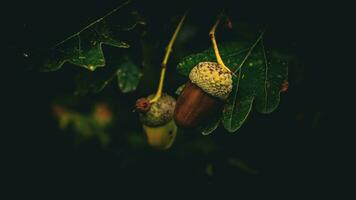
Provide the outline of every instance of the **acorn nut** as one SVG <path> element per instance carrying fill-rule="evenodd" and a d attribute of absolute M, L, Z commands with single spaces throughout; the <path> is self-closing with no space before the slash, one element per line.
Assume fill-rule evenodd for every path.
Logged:
<path fill-rule="evenodd" d="M 174 141 L 176 136 L 177 131 L 177 127 L 174 122 L 173 117 L 174 109 L 176 104 L 176 100 L 172 97 L 164 93 L 157 102 L 151 103 L 150 104 L 150 100 L 154 98 L 155 95 L 151 95 L 146 98 L 141 98 L 136 101 L 136 109 L 139 113 L 140 120 L 143 126 L 144 131 L 146 135 L 147 141 L 150 146 L 155 147 L 161 149 L 166 149 L 170 148 Z"/>
<path fill-rule="evenodd" d="M 190 81 L 187 82 L 182 92 L 178 98 L 174 113 L 174 120 L 179 127 L 188 128 L 193 128 L 207 121 L 211 115 L 215 114 L 219 109 L 232 91 L 232 73 L 221 67 L 218 63 L 212 62 L 200 62 L 192 69 L 189 75 Z"/>

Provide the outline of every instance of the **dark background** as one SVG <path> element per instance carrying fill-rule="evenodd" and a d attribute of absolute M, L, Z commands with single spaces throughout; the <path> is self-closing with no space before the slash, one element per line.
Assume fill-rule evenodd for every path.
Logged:
<path fill-rule="evenodd" d="M 333 150 L 340 147 L 335 134 L 344 130 L 335 125 L 341 118 L 334 119 L 337 101 L 331 99 L 330 91 L 335 97 L 342 91 L 336 85 L 330 82 L 330 78 L 335 76 L 331 57 L 336 56 L 329 49 L 334 49 L 332 36 L 336 37 L 341 21 L 334 17 L 338 10 L 338 4 L 310 1 L 221 1 L 215 2 L 165 1 L 137 2 L 137 8 L 146 18 L 148 30 L 155 40 L 161 39 L 160 44 L 163 48 L 173 29 L 172 20 L 183 13 L 186 8 L 191 7 L 187 20 L 200 25 L 201 29 L 194 42 L 184 46 L 191 52 L 202 50 L 209 45 L 208 38 L 204 38 L 216 15 L 224 7 L 230 17 L 255 26 L 268 27 L 267 42 L 277 49 L 285 50 L 298 56 L 298 65 L 289 70 L 290 87 L 288 92 L 282 95 L 281 103 L 277 110 L 269 115 L 262 115 L 253 110 L 246 123 L 237 134 L 233 135 L 219 129 L 211 136 L 220 148 L 217 154 L 201 156 L 188 152 L 182 157 L 177 157 L 169 152 L 162 152 L 146 149 L 144 153 L 130 150 L 122 140 L 115 144 L 124 146 L 105 149 L 95 144 L 74 145 L 72 139 L 58 130 L 56 122 L 52 116 L 50 106 L 54 98 L 72 92 L 73 82 L 71 78 L 76 71 L 67 64 L 61 71 L 50 73 L 41 73 L 30 68 L 31 60 L 24 57 L 23 53 L 33 54 L 49 47 L 121 3 L 117 1 L 28 1 L 11 3 L 4 24 L 5 65 L 6 71 L 2 76 L 4 89 L 2 98 L 5 114 L 2 145 L 4 155 L 4 179 L 12 195 L 23 195 L 38 194 L 46 195 L 95 194 L 119 196 L 130 191 L 134 191 L 133 195 L 139 194 L 145 188 L 151 188 L 147 195 L 159 196 L 166 191 L 172 191 L 171 195 L 182 192 L 198 191 L 201 195 L 220 190 L 227 194 L 234 194 L 236 198 L 244 195 L 261 197 L 306 198 L 317 197 L 331 193 L 337 188 L 329 186 L 334 178 L 340 178 L 333 168 L 340 159 L 340 155 Z M 127 102 L 132 102 L 139 97 L 153 91 L 141 87 L 140 92 L 126 96 L 115 93 L 112 88 L 98 95 L 91 95 L 81 98 L 84 104 L 110 95 L 114 101 L 124 97 Z M 256 176 L 226 165 L 225 159 L 235 155 L 260 171 Z M 207 176 L 204 170 L 207 162 L 212 162 L 215 166 L 214 176 Z M 183 79 L 182 77 L 169 82 L 170 93 Z M 139 125 L 130 119 L 132 123 L 122 131 Z M 163 49 L 155 55 L 159 61 L 163 55 Z M 133 159 L 132 163 L 127 165 L 123 163 Z M 119 105 L 130 107 L 131 103 Z"/>

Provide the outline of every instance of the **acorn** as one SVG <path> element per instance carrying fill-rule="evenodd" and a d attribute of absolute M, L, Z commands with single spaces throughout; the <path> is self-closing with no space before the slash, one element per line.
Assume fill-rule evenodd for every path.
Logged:
<path fill-rule="evenodd" d="M 190 81 L 187 82 L 177 101 L 174 113 L 174 120 L 179 127 L 188 128 L 193 128 L 203 124 L 209 120 L 209 117 L 219 111 L 224 102 L 228 97 L 232 90 L 232 73 L 215 62 L 199 62 L 190 72 L 189 77 Z"/>
<path fill-rule="evenodd" d="M 151 95 L 146 98 L 141 98 L 136 101 L 136 109 L 139 113 L 139 117 L 143 127 L 147 140 L 148 144 L 153 147 L 160 149 L 167 149 L 171 147 L 175 139 L 177 132 L 177 127 L 173 119 L 174 108 L 176 104 L 176 100 L 172 97 L 166 94 L 162 94 L 158 101 L 151 103 L 150 102 L 154 97 L 156 95 Z"/>

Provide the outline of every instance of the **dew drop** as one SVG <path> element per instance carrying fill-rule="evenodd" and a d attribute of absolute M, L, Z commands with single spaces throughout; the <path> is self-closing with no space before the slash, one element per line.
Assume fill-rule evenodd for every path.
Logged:
<path fill-rule="evenodd" d="M 90 65 L 88 66 L 89 70 L 94 71 L 95 69 L 96 68 L 92 65 Z"/>

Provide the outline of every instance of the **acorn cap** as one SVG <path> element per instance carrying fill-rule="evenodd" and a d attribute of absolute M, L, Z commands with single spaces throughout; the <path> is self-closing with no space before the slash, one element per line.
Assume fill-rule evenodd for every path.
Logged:
<path fill-rule="evenodd" d="M 140 121 L 145 125 L 153 127 L 156 126 L 160 126 L 165 124 L 169 122 L 173 119 L 173 115 L 176 102 L 176 100 L 172 97 L 166 94 L 162 94 L 162 95 L 158 101 L 153 103 L 149 106 L 149 110 L 146 112 L 140 112 Z M 155 95 L 151 95 L 147 97 L 147 101 L 153 99 Z"/>
<path fill-rule="evenodd" d="M 220 99 L 226 99 L 229 95 L 232 90 L 232 76 L 230 72 L 223 68 L 216 62 L 200 62 L 192 69 L 189 75 L 190 80 L 204 91 L 209 94 Z"/>

